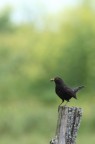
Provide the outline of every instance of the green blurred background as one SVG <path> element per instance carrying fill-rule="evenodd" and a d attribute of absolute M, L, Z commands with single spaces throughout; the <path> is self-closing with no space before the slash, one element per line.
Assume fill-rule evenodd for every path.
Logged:
<path fill-rule="evenodd" d="M 31 17 L 33 13 L 28 9 L 24 9 L 27 14 L 22 16 L 27 18 L 27 20 L 17 23 L 12 20 L 11 17 L 13 13 L 13 8 L 9 6 L 4 8 L 0 12 L 0 144 L 44 144 L 48 143 L 54 135 L 56 127 L 57 119 L 57 108 L 61 101 L 54 92 L 54 84 L 49 81 L 51 77 L 57 76 L 61 76 L 67 84 L 71 87 L 73 87 L 81 85 L 85 85 L 85 89 L 78 93 L 78 101 L 72 99 L 68 106 L 75 106 L 83 108 L 83 116 L 77 139 L 77 144 L 95 144 L 95 2 L 92 0 L 81 0 L 81 2 L 77 0 L 78 4 L 74 6 L 69 6 L 54 13 L 47 13 L 45 8 L 40 3 L 35 9 L 40 14 L 35 19 L 35 14 L 33 20 Z"/>

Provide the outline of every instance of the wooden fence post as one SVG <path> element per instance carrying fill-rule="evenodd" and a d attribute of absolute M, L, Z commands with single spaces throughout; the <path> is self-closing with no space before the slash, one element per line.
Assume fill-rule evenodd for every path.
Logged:
<path fill-rule="evenodd" d="M 58 118 L 56 132 L 55 136 L 50 142 L 50 144 L 76 144 L 76 139 L 78 130 L 80 125 L 80 121 L 82 116 L 82 110 L 81 108 L 73 107 L 61 106 L 59 107 Z"/>

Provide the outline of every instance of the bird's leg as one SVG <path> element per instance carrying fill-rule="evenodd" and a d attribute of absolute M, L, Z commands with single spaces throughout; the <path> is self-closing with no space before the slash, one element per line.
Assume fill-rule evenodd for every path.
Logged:
<path fill-rule="evenodd" d="M 62 101 L 58 107 L 58 112 L 61 105 L 64 101 L 63 99 Z"/>
<path fill-rule="evenodd" d="M 59 106 L 65 101 L 63 99 Z"/>

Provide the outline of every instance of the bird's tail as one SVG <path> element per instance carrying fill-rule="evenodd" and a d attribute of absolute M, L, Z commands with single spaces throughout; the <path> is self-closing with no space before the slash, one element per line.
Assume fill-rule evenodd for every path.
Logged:
<path fill-rule="evenodd" d="M 84 88 L 84 86 L 80 86 L 78 87 L 73 89 L 74 93 L 76 93 L 83 88 Z"/>

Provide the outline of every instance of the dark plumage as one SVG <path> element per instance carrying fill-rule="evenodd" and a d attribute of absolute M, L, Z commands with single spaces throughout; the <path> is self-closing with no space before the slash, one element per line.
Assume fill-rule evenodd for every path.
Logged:
<path fill-rule="evenodd" d="M 80 86 L 73 89 L 69 88 L 60 77 L 56 77 L 50 80 L 55 82 L 55 91 L 58 96 L 62 99 L 62 103 L 60 105 L 64 102 L 65 99 L 68 103 L 69 101 L 72 97 L 76 99 L 77 99 L 76 94 L 79 90 L 83 88 L 85 86 Z"/>

